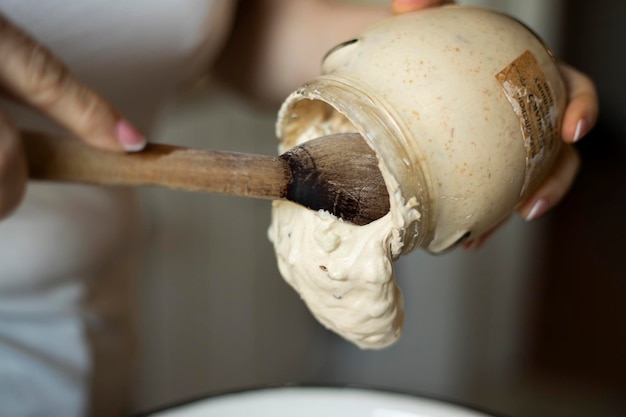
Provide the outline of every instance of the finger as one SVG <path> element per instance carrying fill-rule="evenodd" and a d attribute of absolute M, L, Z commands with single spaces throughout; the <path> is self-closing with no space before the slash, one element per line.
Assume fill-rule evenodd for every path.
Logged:
<path fill-rule="evenodd" d="M 481 248 L 484 244 L 492 235 L 495 232 L 496 228 L 495 228 L 493 229 L 492 229 L 486 233 L 474 239 L 468 241 L 463 244 L 463 249 L 471 251 L 472 250 L 476 250 Z"/>
<path fill-rule="evenodd" d="M 392 11 L 397 14 L 405 13 L 429 7 L 441 5 L 454 3 L 454 0 L 392 0 Z"/>
<path fill-rule="evenodd" d="M 0 219 L 4 218 L 16 208 L 24 195 L 27 174 L 26 163 L 17 131 L 13 125 L 2 115 L 0 115 Z"/>
<path fill-rule="evenodd" d="M 574 148 L 570 146 L 565 146 L 558 157 L 552 170 L 548 178 L 544 181 L 536 192 L 524 202 L 520 206 L 517 211 L 522 217 L 528 221 L 534 220 L 542 216 L 559 203 L 571 187 L 578 171 L 580 164 L 580 159 L 578 154 Z"/>
<path fill-rule="evenodd" d="M 474 239 L 469 240 L 463 244 L 463 249 L 468 250 L 476 250 L 482 247 L 487 240 L 505 223 L 509 220 L 510 216 L 508 216 L 502 220 L 488 231 Z"/>
<path fill-rule="evenodd" d="M 565 64 L 561 64 L 561 71 L 568 90 L 568 104 L 564 116 L 562 128 L 562 139 L 568 143 L 576 142 L 587 134 L 595 124 L 597 120 L 599 108 L 597 93 L 593 82 L 585 75 Z"/>
<path fill-rule="evenodd" d="M 535 193 L 519 206 L 517 210 L 520 215 L 528 221 L 534 220 L 542 216 L 559 203 L 563 198 L 571 187 L 578 171 L 580 163 L 579 156 L 573 147 L 566 146 L 561 152 L 554 166 L 550 176 L 546 179 Z M 507 219 L 506 219 L 484 234 L 463 244 L 463 248 L 467 250 L 475 250 L 480 248 Z"/>
<path fill-rule="evenodd" d="M 112 107 L 102 98 L 75 78 L 64 65 L 45 48 L 17 27 L 0 15 L 0 85 L 13 96 L 51 118 L 80 138 L 91 144 L 105 149 L 134 151 L 142 148 L 146 141 L 130 123 L 122 119 Z"/>

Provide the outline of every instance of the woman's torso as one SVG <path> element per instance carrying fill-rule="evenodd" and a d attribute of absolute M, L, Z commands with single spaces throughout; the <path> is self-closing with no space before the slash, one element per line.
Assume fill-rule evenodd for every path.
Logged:
<path fill-rule="evenodd" d="M 149 135 L 150 129 L 166 99 L 174 94 L 179 83 L 197 77 L 219 50 L 228 30 L 235 1 L 229 0 L 198 1 L 194 0 L 135 0 L 131 2 L 44 0 L 0 0 L 0 11 L 50 49 L 63 60 L 77 77 L 103 95 L 127 118 Z M 116 251 L 122 250 L 135 225 L 136 206 L 131 190 L 48 183 L 31 183 L 22 204 L 10 217 L 0 222 L 0 292 L 29 289 L 34 284 L 45 284 L 77 276 L 89 275 L 89 271 L 114 258 Z M 1 109 L 10 113 L 20 128 L 59 132 L 58 128 L 38 115 L 18 106 L 4 102 Z"/>

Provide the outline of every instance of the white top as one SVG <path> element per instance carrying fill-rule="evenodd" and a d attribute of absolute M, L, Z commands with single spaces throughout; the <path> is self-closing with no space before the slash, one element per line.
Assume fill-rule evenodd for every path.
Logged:
<path fill-rule="evenodd" d="M 15 416 L 38 415 L 73 417 L 84 414 L 88 406 L 104 415 L 114 415 L 119 412 L 127 394 L 130 343 L 123 338 L 131 331 L 125 316 L 132 300 L 128 295 L 137 227 L 136 206 L 132 191 L 73 185 L 42 183 L 30 185 L 23 203 L 9 218 L 0 222 L 0 402 L 4 414 Z M 98 0 L 77 1 L 57 0 L 0 0 L 0 12 L 38 39 L 62 59 L 77 76 L 104 96 L 127 118 L 147 134 L 165 100 L 172 95 L 180 82 L 198 75 L 217 53 L 225 38 L 236 2 L 232 0 L 144 0 L 122 1 Z M 18 125 L 24 128 L 55 131 L 54 126 L 26 109 L 7 103 L 1 103 L 3 111 L 9 111 Z"/>
<path fill-rule="evenodd" d="M 44 0 L 0 0 L 0 10 L 11 20 L 25 29 L 63 59 L 78 77 L 112 102 L 121 113 L 147 133 L 165 99 L 173 93 L 180 82 L 195 75 L 217 51 L 228 26 L 233 0 L 196 1 L 192 0 L 135 0 L 131 2 Z M 99 261 L 108 249 L 119 244 L 118 226 L 125 228 L 129 199 L 120 197 L 125 191 L 46 183 L 30 185 L 22 206 L 7 220 L 0 222 L 0 262 L 3 272 L 0 277 L 0 293 L 9 286 L 30 286 L 33 280 L 44 281 L 54 276 L 60 278 Z M 54 131 L 55 127 L 40 116 L 15 106 L 9 106 L 15 122 L 24 128 Z"/>

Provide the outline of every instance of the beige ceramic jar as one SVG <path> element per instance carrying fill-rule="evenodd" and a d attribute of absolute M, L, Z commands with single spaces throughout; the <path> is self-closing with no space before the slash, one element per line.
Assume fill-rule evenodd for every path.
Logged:
<path fill-rule="evenodd" d="M 540 182 L 559 149 L 561 116 L 565 103 L 564 87 L 554 58 L 544 43 L 528 28 L 512 18 L 486 10 L 461 6 L 448 6 L 390 18 L 365 31 L 357 38 L 337 46 L 324 57 L 322 75 L 291 94 L 280 110 L 277 126 L 282 151 L 314 137 L 341 132 L 360 132 L 378 155 L 391 198 L 401 203 L 392 205 L 392 212 L 410 201 L 420 216 L 396 215 L 393 221 L 403 254 L 419 246 L 435 253 L 451 248 L 466 239 L 475 238 L 488 231 L 508 216 L 519 202 Z"/>

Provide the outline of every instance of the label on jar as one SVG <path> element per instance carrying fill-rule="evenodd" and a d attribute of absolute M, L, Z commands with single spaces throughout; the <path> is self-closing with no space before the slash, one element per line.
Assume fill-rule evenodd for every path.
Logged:
<path fill-rule="evenodd" d="M 557 146 L 559 133 L 558 124 L 558 107 L 554 93 L 538 61 L 530 51 L 526 51 L 495 76 L 519 119 L 527 153 L 526 162 L 526 175 L 524 184 L 521 191 L 522 194 L 532 180 L 542 161 Z"/>

